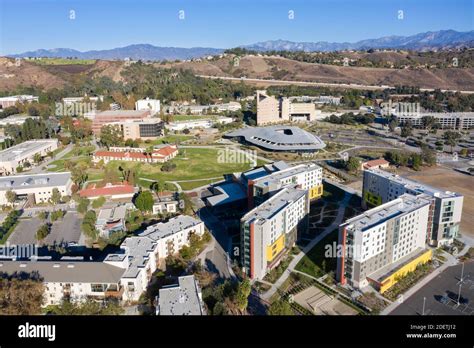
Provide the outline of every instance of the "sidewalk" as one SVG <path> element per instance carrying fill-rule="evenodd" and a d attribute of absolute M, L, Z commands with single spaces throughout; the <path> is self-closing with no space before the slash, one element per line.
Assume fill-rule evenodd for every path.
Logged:
<path fill-rule="evenodd" d="M 331 232 L 340 225 L 344 216 L 345 209 L 350 199 L 351 195 L 346 192 L 344 198 L 340 204 L 340 208 L 338 214 L 333 222 L 330 226 L 326 227 L 324 231 L 310 242 L 300 253 L 293 258 L 288 267 L 285 271 L 280 277 L 272 286 L 269 290 L 260 296 L 263 300 L 268 301 L 282 285 L 287 279 L 296 266 L 299 262 L 311 249 Z"/>

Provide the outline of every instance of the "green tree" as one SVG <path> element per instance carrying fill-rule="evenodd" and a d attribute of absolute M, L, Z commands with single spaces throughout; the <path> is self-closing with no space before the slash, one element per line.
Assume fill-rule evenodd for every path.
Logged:
<path fill-rule="evenodd" d="M 279 316 L 286 315 L 294 315 L 294 313 L 292 309 L 290 304 L 286 301 L 281 299 L 278 300 L 274 301 L 269 307 L 267 311 L 268 316 L 269 315 Z"/>
<path fill-rule="evenodd" d="M 445 141 L 445 144 L 450 146 L 451 148 L 451 152 L 453 152 L 453 149 L 457 144 L 462 135 L 458 132 L 452 131 L 446 131 L 443 137 Z"/>
<path fill-rule="evenodd" d="M 150 191 L 141 191 L 137 196 L 135 200 L 135 205 L 140 211 L 144 212 L 148 212 L 152 211 L 154 202 L 152 194 Z"/>
<path fill-rule="evenodd" d="M 404 124 L 403 125 L 401 129 L 401 136 L 407 138 L 405 137 L 411 136 L 413 132 L 413 128 L 411 123 L 409 122 L 408 122 Z"/>
<path fill-rule="evenodd" d="M 105 204 L 106 200 L 105 197 L 102 196 L 96 199 L 92 202 L 92 207 L 95 209 L 97 209 L 101 207 Z"/>
<path fill-rule="evenodd" d="M 96 221 L 97 217 L 95 211 L 93 210 L 88 210 L 85 215 L 81 226 L 84 233 L 90 240 L 95 241 L 97 240 L 98 236 L 98 232 L 95 228 Z"/>
<path fill-rule="evenodd" d="M 251 285 L 249 280 L 248 279 L 244 279 L 243 281 L 238 284 L 237 291 L 235 298 L 235 302 L 239 310 L 243 312 L 245 311 L 248 305 L 248 298 L 251 292 Z"/>
<path fill-rule="evenodd" d="M 34 153 L 33 160 L 36 163 L 34 164 L 38 164 L 42 161 L 42 157 L 41 154 L 37 153 L 35 155 Z"/>
<path fill-rule="evenodd" d="M 79 213 L 84 214 L 87 212 L 90 202 L 90 200 L 86 198 L 80 198 L 78 203 L 77 210 Z"/>
<path fill-rule="evenodd" d="M 347 162 L 346 164 L 346 168 L 348 171 L 353 173 L 358 171 L 360 168 L 361 164 L 359 159 L 355 157 L 350 157 Z"/>
<path fill-rule="evenodd" d="M 57 188 L 53 188 L 50 200 L 55 205 L 59 204 L 61 201 L 62 196 L 60 192 Z"/>
<path fill-rule="evenodd" d="M 13 206 L 16 201 L 17 197 L 16 193 L 12 190 L 8 190 L 6 193 L 6 198 L 8 203 Z"/>
<path fill-rule="evenodd" d="M 100 143 L 104 146 L 108 148 L 112 146 L 118 146 L 122 144 L 123 144 L 123 136 L 121 131 L 120 128 L 114 125 L 106 125 L 101 128 L 100 137 Z"/>
<path fill-rule="evenodd" d="M 50 231 L 50 225 L 46 223 L 46 224 L 41 225 L 38 229 L 36 233 L 36 238 L 38 241 L 42 241 L 43 240 L 49 235 Z"/>
<path fill-rule="evenodd" d="M 39 274 L 33 272 L 31 273 L 22 272 L 11 275 L 4 273 L 0 274 L 0 315 L 37 315 L 41 314 L 41 309 L 44 299 L 44 285 L 40 278 Z"/>
<path fill-rule="evenodd" d="M 422 156 L 418 154 L 413 154 L 411 157 L 411 164 L 413 169 L 417 171 L 421 168 L 422 162 Z"/>

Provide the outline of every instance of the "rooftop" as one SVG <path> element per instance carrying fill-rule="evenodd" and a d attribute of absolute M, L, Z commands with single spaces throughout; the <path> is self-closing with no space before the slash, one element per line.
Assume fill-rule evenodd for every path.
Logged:
<path fill-rule="evenodd" d="M 282 189 L 277 193 L 255 208 L 243 216 L 241 220 L 265 219 L 264 220 L 271 218 L 289 204 L 298 200 L 302 197 L 306 195 L 307 190 L 302 190 L 295 187 L 290 186 Z"/>
<path fill-rule="evenodd" d="M 0 263 L 0 272 L 4 272 L 10 274 L 24 272 L 38 272 L 45 282 L 82 283 L 119 283 L 121 277 L 125 269 L 100 262 L 72 261 L 1 261 Z"/>
<path fill-rule="evenodd" d="M 272 150 L 285 151 L 314 151 L 322 149 L 327 145 L 318 137 L 298 127 L 292 126 L 268 126 L 266 127 L 249 127 L 240 129 L 227 133 L 224 137 L 239 137 L 243 138 L 248 142 L 261 147 Z"/>
<path fill-rule="evenodd" d="M 44 147 L 50 146 L 53 144 L 57 144 L 57 139 L 43 139 L 39 140 L 32 140 L 26 141 L 17 145 L 15 145 L 7 149 L 0 151 L 0 162 L 11 161 L 24 156 L 29 156 L 35 153 L 42 151 Z"/>
<path fill-rule="evenodd" d="M 206 198 L 211 206 L 215 206 L 229 203 L 234 202 L 238 200 L 244 199 L 247 197 L 246 193 L 242 187 L 239 183 L 232 182 L 228 182 L 217 186 L 214 188 L 218 193 L 214 195 Z"/>
<path fill-rule="evenodd" d="M 71 172 L 60 172 L 58 173 L 36 174 L 7 176 L 0 177 L 0 191 L 7 190 L 15 190 L 31 188 L 46 187 L 52 187 L 63 186 L 67 184 L 71 177 Z"/>
<path fill-rule="evenodd" d="M 185 229 L 198 225 L 203 222 L 190 216 L 184 215 L 180 215 L 171 219 L 165 223 L 161 222 L 147 227 L 144 231 L 139 234 L 140 237 L 147 237 L 154 241 L 161 239 L 179 232 Z"/>
<path fill-rule="evenodd" d="M 429 197 L 425 195 L 420 195 L 416 196 L 408 194 L 403 194 L 398 198 L 374 208 L 366 211 L 363 213 L 346 221 L 343 225 L 353 230 L 362 232 L 392 218 L 406 214 L 418 209 L 431 203 Z"/>
<path fill-rule="evenodd" d="M 131 194 L 135 194 L 135 187 L 126 183 L 122 184 L 113 184 L 109 183 L 102 187 L 98 187 L 94 184 L 80 191 L 79 193 L 81 197 L 90 197 L 109 196 L 116 195 Z"/>
<path fill-rule="evenodd" d="M 273 173 L 255 180 L 255 185 L 266 185 L 270 182 L 274 181 L 278 181 L 301 173 L 304 173 L 310 170 L 314 170 L 320 167 L 315 164 L 311 163 L 312 164 L 302 164 L 287 168 Z"/>
<path fill-rule="evenodd" d="M 203 308 L 201 299 L 199 295 L 200 291 L 196 281 L 193 275 L 180 277 L 178 279 L 178 284 L 160 289 L 158 301 L 159 305 L 159 315 L 204 315 Z"/>
<path fill-rule="evenodd" d="M 112 221 L 125 218 L 126 212 L 127 210 L 125 205 L 122 205 L 111 208 L 109 208 L 101 209 L 98 215 L 97 220 L 100 221 L 98 220 Z"/>
<path fill-rule="evenodd" d="M 103 111 L 95 114 L 95 118 L 110 117 L 121 117 L 119 118 L 128 117 L 136 118 L 139 117 L 146 118 L 150 114 L 149 110 L 106 110 L 108 111 Z"/>

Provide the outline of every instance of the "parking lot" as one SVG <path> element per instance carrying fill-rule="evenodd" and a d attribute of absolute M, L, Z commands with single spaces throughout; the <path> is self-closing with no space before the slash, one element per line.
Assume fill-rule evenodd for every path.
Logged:
<path fill-rule="evenodd" d="M 423 311 L 423 298 L 426 297 L 425 308 L 425 315 L 474 315 L 474 262 L 465 263 L 463 281 L 461 287 L 461 294 L 458 306 L 458 298 L 460 283 L 462 265 L 458 265 L 447 268 L 447 269 L 423 287 L 397 307 L 390 315 L 421 315 Z"/>
<path fill-rule="evenodd" d="M 44 239 L 44 244 L 50 245 L 63 242 L 68 243 L 78 243 L 81 236 L 81 218 L 77 213 L 68 211 L 62 219 L 53 223 L 50 234 Z M 9 244 L 34 244 L 37 242 L 35 236 L 36 232 L 41 225 L 46 222 L 37 217 L 33 216 L 34 217 L 23 218 L 21 219 L 13 232 L 8 239 Z"/>

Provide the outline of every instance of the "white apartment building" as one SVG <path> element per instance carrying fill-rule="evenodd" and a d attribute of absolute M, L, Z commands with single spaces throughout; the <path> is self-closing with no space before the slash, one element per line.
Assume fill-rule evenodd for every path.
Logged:
<path fill-rule="evenodd" d="M 0 177 L 0 206 L 10 204 L 7 200 L 6 196 L 8 191 L 13 191 L 17 197 L 17 201 L 28 201 L 32 204 L 49 202 L 53 191 L 56 187 L 63 196 L 70 196 L 73 183 L 71 179 L 71 172 L 61 172 L 59 173 L 36 174 L 28 175 L 20 175 Z"/>
<path fill-rule="evenodd" d="M 450 113 L 444 112 L 439 113 L 433 112 L 425 112 L 423 113 L 405 113 L 395 114 L 397 121 L 401 124 L 407 123 L 411 123 L 415 127 L 424 127 L 423 121 L 423 117 L 433 117 L 439 125 L 441 129 L 448 129 L 465 130 L 474 129 L 474 112 L 454 112 Z"/>
<path fill-rule="evenodd" d="M 363 176 L 363 197 L 362 204 L 364 208 L 375 206 L 385 203 L 397 198 L 401 195 L 406 193 L 414 195 L 425 194 L 431 197 L 434 204 L 434 211 L 432 225 L 426 237 L 429 244 L 434 246 L 438 246 L 452 243 L 454 239 L 458 234 L 461 220 L 463 203 L 463 196 L 459 193 L 437 189 L 383 170 L 377 169 L 365 170 Z"/>
<path fill-rule="evenodd" d="M 374 286 L 383 292 L 396 283 L 399 277 L 414 269 L 418 264 L 428 261 L 431 257 L 431 251 L 425 248 L 426 239 L 433 211 L 432 203 L 429 196 L 405 194 L 389 202 L 367 211 L 362 214 L 348 220 L 339 226 L 339 246 L 342 252 L 338 254 L 337 278 L 340 283 L 349 285 L 355 288 L 364 288 L 370 284 Z"/>
<path fill-rule="evenodd" d="M 38 120 L 41 118 L 38 116 L 32 116 L 16 115 L 12 115 L 7 117 L 6 118 L 0 119 L 0 125 L 1 127 L 5 127 L 9 125 L 16 125 L 20 126 L 24 124 L 26 120 L 30 118 L 34 120 Z"/>
<path fill-rule="evenodd" d="M 234 122 L 233 118 L 229 117 L 215 117 L 217 118 L 203 119 L 193 120 L 181 121 L 171 122 L 165 125 L 165 129 L 166 128 L 173 131 L 182 131 L 185 129 L 190 129 L 201 128 L 205 129 L 214 127 L 215 124 L 228 124 Z"/>
<path fill-rule="evenodd" d="M 160 223 L 150 226 L 140 235 L 126 238 L 121 246 L 121 252 L 108 255 L 103 262 L 78 260 L 77 258 L 64 258 L 58 261 L 49 260 L 39 261 L 23 261 L 12 259 L 0 260 L 0 272 L 11 274 L 18 272 L 38 272 L 45 284 L 44 305 L 59 304 L 63 298 L 67 297 L 74 301 L 81 301 L 87 298 L 93 298 L 102 299 L 108 297 L 114 297 L 123 301 L 137 301 L 146 288 L 153 272 L 157 269 L 158 261 L 176 252 L 183 246 L 189 243 L 188 239 L 191 233 L 202 235 L 204 231 L 204 223 L 189 216 L 179 216 L 164 223 Z"/>
<path fill-rule="evenodd" d="M 121 286 L 124 290 L 122 299 L 126 301 L 137 301 L 142 293 L 145 291 L 153 273 L 156 269 L 160 260 L 176 253 L 184 246 L 189 244 L 189 238 L 191 234 L 203 235 L 204 231 L 204 226 L 203 222 L 192 217 L 182 215 L 171 219 L 165 223 L 158 223 L 149 227 L 137 236 L 127 238 L 121 245 L 122 253 L 112 254 L 108 255 L 104 262 L 119 267 L 126 269 L 121 278 L 120 282 Z"/>
<path fill-rule="evenodd" d="M 40 101 L 38 96 L 28 95 L 17 95 L 15 96 L 0 97 L 0 111 L 8 107 L 14 106 L 18 103 L 27 103 L 36 102 Z"/>
<path fill-rule="evenodd" d="M 43 280 L 45 287 L 43 306 L 52 305 L 59 305 L 64 298 L 68 298 L 72 301 L 81 301 L 87 298 L 100 299 L 111 297 L 121 298 L 120 279 L 125 269 L 100 262 L 88 262 L 75 259 L 67 260 L 54 261 L 50 260 L 38 261 L 0 260 L 0 271 L 9 274 L 24 272 L 31 273 L 37 271 Z"/>
<path fill-rule="evenodd" d="M 302 164 L 286 168 L 263 177 L 252 180 L 249 184 L 250 200 L 254 205 L 258 205 L 278 190 L 283 187 L 292 185 L 296 185 L 300 188 L 308 191 L 308 195 L 310 200 L 321 197 L 323 193 L 322 175 L 323 171 L 321 167 L 313 163 L 308 164 Z"/>
<path fill-rule="evenodd" d="M 58 139 L 42 139 L 40 140 L 29 140 L 4 150 L 0 151 L 0 175 L 7 175 L 16 173 L 18 167 L 24 166 L 26 162 L 32 165 L 34 164 L 34 157 L 37 153 L 43 157 L 58 148 Z"/>
<path fill-rule="evenodd" d="M 307 220 L 309 212 L 309 200 L 307 191 L 295 187 L 285 187 L 257 207 L 250 211 L 241 218 L 241 237 L 242 263 L 244 270 L 251 279 L 263 279 L 267 272 L 277 266 L 286 252 L 294 246 L 298 232 L 307 227 Z"/>
<path fill-rule="evenodd" d="M 90 102 L 96 103 L 99 102 L 103 102 L 104 97 L 102 95 L 100 96 L 94 96 L 74 97 L 68 97 L 62 98 L 64 105 L 69 106 L 77 103 L 81 103 L 86 99 Z"/>
<path fill-rule="evenodd" d="M 150 110 L 152 115 L 160 112 L 160 100 L 155 99 L 151 99 L 147 97 L 146 99 L 143 99 L 136 101 L 135 106 L 135 110 Z"/>

